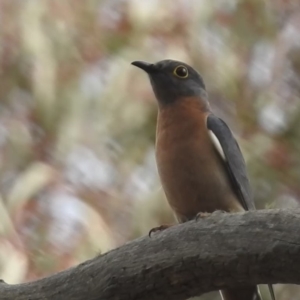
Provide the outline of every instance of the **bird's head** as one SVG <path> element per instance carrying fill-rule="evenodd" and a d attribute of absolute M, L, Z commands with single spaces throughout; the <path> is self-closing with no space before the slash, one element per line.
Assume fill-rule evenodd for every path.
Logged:
<path fill-rule="evenodd" d="M 187 98 L 194 98 L 202 103 L 204 107 L 208 107 L 207 94 L 203 80 L 200 74 L 194 69 L 185 63 L 173 60 L 163 60 L 153 64 L 141 61 L 135 61 L 131 64 L 145 71 L 148 75 L 154 92 L 159 104 L 163 106 L 179 101 L 183 101 Z"/>

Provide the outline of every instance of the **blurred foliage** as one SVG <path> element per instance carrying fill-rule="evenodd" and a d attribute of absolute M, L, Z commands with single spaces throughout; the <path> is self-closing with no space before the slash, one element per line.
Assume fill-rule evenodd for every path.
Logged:
<path fill-rule="evenodd" d="M 155 165 L 154 150 L 156 115 L 156 104 L 147 78 L 129 64 L 134 60 L 146 60 L 152 62 L 167 58 L 182 60 L 192 65 L 202 73 L 207 86 L 213 111 L 228 122 L 238 138 L 247 162 L 258 208 L 271 207 L 296 207 L 300 198 L 300 141 L 300 96 L 300 6 L 296 0 L 232 0 L 228 1 L 214 0 L 189 1 L 177 0 L 109 0 L 66 1 L 50 0 L 0 0 L 0 229 L 0 277 L 9 283 L 25 282 L 61 270 L 148 232 L 155 225 L 174 221 L 161 189 Z M 297 287 L 277 285 L 275 289 L 279 299 L 299 299 Z M 200 299 L 220 299 L 218 293 L 210 293 Z"/>

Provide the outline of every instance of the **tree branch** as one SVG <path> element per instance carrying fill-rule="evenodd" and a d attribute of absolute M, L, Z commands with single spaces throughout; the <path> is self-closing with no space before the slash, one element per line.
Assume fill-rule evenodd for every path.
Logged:
<path fill-rule="evenodd" d="M 167 299 L 180 300 L 214 290 L 226 287 L 238 287 L 246 284 L 283 283 L 300 284 L 300 211 L 278 210 L 263 210 L 232 214 L 226 214 L 218 212 L 198 220 L 175 226 L 162 232 L 156 233 L 151 237 L 143 237 L 128 243 L 121 247 L 60 273 L 32 282 L 15 285 L 0 283 L 0 300 L 30 300 L 40 299 L 63 300 L 67 299 L 80 300 L 94 300 L 98 299 L 113 300 L 139 300 L 158 300 Z"/>

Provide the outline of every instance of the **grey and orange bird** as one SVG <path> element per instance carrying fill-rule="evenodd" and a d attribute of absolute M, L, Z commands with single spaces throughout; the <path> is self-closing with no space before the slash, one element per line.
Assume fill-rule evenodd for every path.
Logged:
<path fill-rule="evenodd" d="M 158 102 L 158 114 L 156 140 L 156 160 L 159 174 L 165 194 L 178 222 L 184 222 L 195 218 L 198 213 L 205 212 L 210 213 L 217 210 L 221 210 L 229 212 L 236 212 L 255 209 L 245 164 L 241 151 L 234 137 L 226 123 L 211 112 L 203 79 L 198 72 L 188 65 L 182 62 L 171 60 L 165 60 L 152 64 L 136 60 L 133 65 L 143 70 L 148 74 L 153 90 Z M 257 286 L 246 286 L 241 288 L 221 290 L 223 300 L 261 300 Z M 269 286 L 272 300 L 275 300 L 272 286 Z"/>

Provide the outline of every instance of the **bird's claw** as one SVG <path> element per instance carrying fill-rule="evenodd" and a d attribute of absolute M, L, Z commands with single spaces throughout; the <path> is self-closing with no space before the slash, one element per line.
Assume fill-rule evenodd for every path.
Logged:
<path fill-rule="evenodd" d="M 211 215 L 210 213 L 204 212 L 200 212 L 196 215 L 195 220 L 196 221 L 197 221 L 201 218 L 205 218 Z"/>
<path fill-rule="evenodd" d="M 212 213 L 214 215 L 218 215 L 222 214 L 227 213 L 226 211 L 222 210 L 217 210 Z"/>
<path fill-rule="evenodd" d="M 151 234 L 156 232 L 158 231 L 162 231 L 172 226 L 173 225 L 160 225 L 160 226 L 152 228 L 149 232 L 149 237 L 151 237 Z"/>
<path fill-rule="evenodd" d="M 197 221 L 201 218 L 205 218 L 210 216 L 211 215 L 217 215 L 227 213 L 226 211 L 222 210 L 217 210 L 212 213 L 202 212 L 200 212 L 196 215 L 195 220 Z"/>

